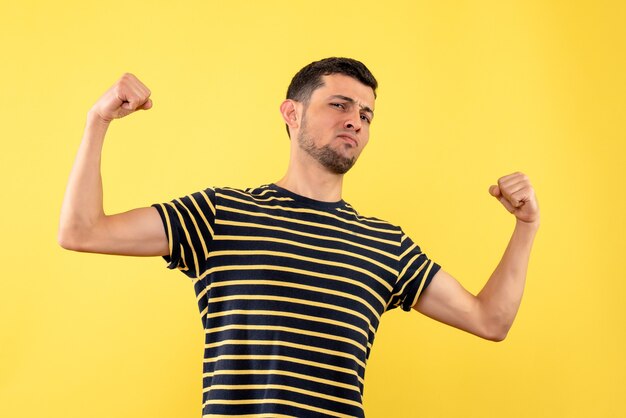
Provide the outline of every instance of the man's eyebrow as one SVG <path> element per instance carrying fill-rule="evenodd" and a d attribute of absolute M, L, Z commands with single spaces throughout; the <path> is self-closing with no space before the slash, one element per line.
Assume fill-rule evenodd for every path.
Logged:
<path fill-rule="evenodd" d="M 331 98 L 340 99 L 348 102 L 353 104 L 357 102 L 352 98 L 346 96 L 340 95 L 333 95 L 329 97 Z M 369 113 L 373 116 L 374 112 L 371 108 L 367 106 L 359 105 L 361 109 Z"/>

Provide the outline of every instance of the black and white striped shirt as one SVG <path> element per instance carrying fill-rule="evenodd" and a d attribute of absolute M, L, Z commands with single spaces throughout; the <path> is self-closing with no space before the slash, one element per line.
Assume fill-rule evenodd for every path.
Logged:
<path fill-rule="evenodd" d="M 165 203 L 154 204 L 163 220 L 171 253 L 165 257 L 169 268 L 178 268 L 193 280 L 206 337 L 203 373 L 203 417 L 236 415 L 262 417 L 363 417 L 362 397 L 366 363 L 382 313 L 399 306 L 408 312 L 439 269 L 400 228 L 382 220 L 361 216 L 345 201 L 329 203 L 312 200 L 271 184 L 254 189 L 211 188 Z"/>

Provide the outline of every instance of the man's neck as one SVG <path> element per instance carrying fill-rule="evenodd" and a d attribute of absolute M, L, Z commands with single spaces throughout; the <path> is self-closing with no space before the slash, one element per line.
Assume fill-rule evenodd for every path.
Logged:
<path fill-rule="evenodd" d="M 342 195 L 343 175 L 331 173 L 327 170 L 318 164 L 296 164 L 290 163 L 288 170 L 284 177 L 275 183 L 275 184 L 296 194 L 315 200 L 327 202 L 336 202 L 342 199 Z"/>

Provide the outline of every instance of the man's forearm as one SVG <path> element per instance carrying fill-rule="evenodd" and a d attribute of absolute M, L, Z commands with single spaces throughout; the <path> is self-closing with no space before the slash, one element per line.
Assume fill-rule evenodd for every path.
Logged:
<path fill-rule="evenodd" d="M 69 178 L 61 211 L 58 240 L 63 247 L 74 247 L 77 239 L 81 232 L 94 225 L 97 220 L 104 216 L 103 203 L 103 191 L 101 174 L 100 170 L 102 149 L 109 123 L 104 121 L 93 112 L 89 112 L 83 137 Z"/>
<path fill-rule="evenodd" d="M 489 327 L 501 340 L 505 337 L 511 327 L 520 305 L 524 289 L 529 259 L 534 239 L 538 230 L 539 223 L 528 223 L 518 220 L 511 238 L 501 260 L 482 290 L 477 296 L 480 302 L 482 311 L 485 319 L 489 323 Z"/>

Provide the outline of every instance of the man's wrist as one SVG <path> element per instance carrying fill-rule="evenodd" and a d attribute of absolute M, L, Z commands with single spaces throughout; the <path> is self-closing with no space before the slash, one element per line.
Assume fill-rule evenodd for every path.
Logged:
<path fill-rule="evenodd" d="M 521 219 L 516 219 L 516 229 L 520 229 L 531 232 L 537 232 L 537 229 L 538 231 L 540 225 L 540 221 L 538 220 L 530 222 L 519 220 Z"/>
<path fill-rule="evenodd" d="M 110 123 L 110 122 L 103 119 L 97 112 L 91 110 L 88 112 L 87 119 L 83 139 L 88 141 L 90 143 L 98 143 L 102 144 Z"/>
<path fill-rule="evenodd" d="M 92 109 L 88 112 L 87 117 L 87 123 L 91 125 L 99 125 L 99 126 L 107 128 L 110 124 L 111 120 L 104 119 L 99 113 Z"/>

